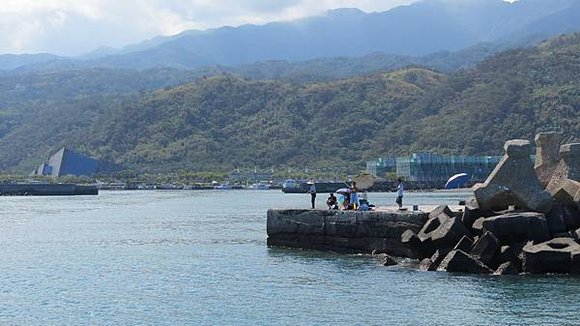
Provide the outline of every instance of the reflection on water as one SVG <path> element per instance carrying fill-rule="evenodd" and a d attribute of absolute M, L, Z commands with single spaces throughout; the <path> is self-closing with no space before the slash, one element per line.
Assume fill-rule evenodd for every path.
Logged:
<path fill-rule="evenodd" d="M 555 276 L 533 277 L 503 277 L 460 275 L 436 272 L 418 272 L 415 261 L 406 260 L 399 266 L 383 267 L 367 255 L 344 255 L 323 252 L 266 247 L 265 221 L 267 208 L 309 207 L 308 195 L 284 195 L 278 191 L 221 191 L 111 192 L 94 197 L 0 197 L 0 240 L 2 277 L 0 281 L 0 324 L 231 324 L 305 324 L 403 324 L 466 325 L 577 324 L 575 312 L 580 306 L 580 278 Z M 441 193 L 408 193 L 406 201 L 421 204 L 455 204 L 465 193 L 445 192 Z M 369 194 L 370 201 L 381 205 L 394 203 L 394 194 Z M 322 208 L 325 198 L 320 195 L 318 204 Z"/>

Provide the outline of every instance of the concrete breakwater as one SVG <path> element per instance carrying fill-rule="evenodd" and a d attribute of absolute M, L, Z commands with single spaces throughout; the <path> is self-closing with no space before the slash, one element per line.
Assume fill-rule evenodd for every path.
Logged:
<path fill-rule="evenodd" d="M 98 191 L 97 186 L 68 184 L 0 184 L 0 195 L 5 196 L 60 196 L 83 195 L 98 195 Z"/>
<path fill-rule="evenodd" d="M 428 271 L 436 270 L 454 272 L 494 274 L 547 273 L 580 274 L 580 143 L 560 144 L 560 136 L 556 133 L 541 133 L 536 136 L 537 151 L 535 164 L 530 160 L 531 144 L 528 140 L 509 140 L 504 145 L 505 154 L 485 182 L 474 186 L 474 197 L 466 203 L 463 216 L 459 219 L 453 217 L 449 209 L 443 208 L 430 214 L 430 218 L 418 234 L 411 230 L 404 233 L 402 241 L 410 247 L 416 257 L 422 259 L 420 269 Z"/>
<path fill-rule="evenodd" d="M 378 251 L 384 254 L 379 257 L 386 264 L 396 263 L 385 254 L 419 258 L 421 270 L 488 274 L 551 273 L 580 274 L 580 143 L 559 145 L 559 135 L 555 133 L 541 133 L 535 138 L 538 146 L 535 165 L 530 159 L 531 143 L 526 140 L 509 140 L 504 145 L 505 154 L 485 182 L 472 187 L 474 197 L 466 201 L 462 210 L 453 210 L 446 206 L 439 206 L 429 212 L 383 211 L 368 212 L 299 210 L 268 211 L 268 231 L 270 244 L 298 247 L 363 252 Z"/>
<path fill-rule="evenodd" d="M 277 246 L 359 253 L 383 252 L 391 255 L 408 257 L 412 255 L 408 247 L 404 246 L 401 241 L 402 234 L 409 229 L 418 232 L 428 219 L 430 213 L 421 211 L 350 211 L 328 210 L 295 209 L 277 210 L 272 209 L 267 211 L 267 222 L 268 244 Z"/>

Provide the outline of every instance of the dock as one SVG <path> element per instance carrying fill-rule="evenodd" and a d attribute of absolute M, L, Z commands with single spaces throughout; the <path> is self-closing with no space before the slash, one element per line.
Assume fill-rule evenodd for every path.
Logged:
<path fill-rule="evenodd" d="M 288 209 L 280 210 L 270 209 L 267 213 L 267 223 L 268 245 L 274 246 L 309 249 L 313 249 L 346 253 L 366 253 L 379 252 L 402 257 L 412 257 L 412 253 L 401 242 L 401 234 L 410 229 L 417 233 L 428 219 L 430 210 L 401 210 L 384 207 L 371 211 L 354 211 L 311 209 Z"/>
<path fill-rule="evenodd" d="M 98 190 L 96 186 L 88 185 L 64 184 L 33 184 L 20 183 L 16 184 L 0 184 L 0 196 L 63 196 L 88 195 L 98 195 Z"/>

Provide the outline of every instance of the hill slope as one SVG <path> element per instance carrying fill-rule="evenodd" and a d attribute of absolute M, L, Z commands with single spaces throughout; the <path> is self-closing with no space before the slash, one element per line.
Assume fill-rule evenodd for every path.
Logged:
<path fill-rule="evenodd" d="M 359 164 L 365 152 L 371 151 L 373 135 L 383 127 L 384 121 L 395 118 L 403 108 L 422 96 L 426 90 L 444 81 L 445 75 L 427 70 L 416 68 L 331 83 L 319 83 L 300 86 L 270 81 L 250 81 L 231 76 L 220 76 L 203 79 L 174 89 L 163 90 L 142 98 L 80 98 L 62 106 L 57 103 L 49 103 L 22 118 L 22 125 L 15 127 L 0 140 L 0 152 L 13 153 L 2 160 L 6 167 L 15 164 L 29 169 L 37 155 L 30 157 L 29 153 L 47 154 L 53 146 L 68 145 L 86 150 L 101 158 L 113 159 L 129 166 L 160 170 L 180 168 L 197 169 L 230 169 L 240 164 L 264 166 L 281 165 L 300 166 L 304 164 L 322 166 L 335 162 L 340 165 L 354 166 Z M 322 131 L 319 126 L 332 126 L 328 131 Z M 353 142 L 358 148 L 352 151 Z"/>
<path fill-rule="evenodd" d="M 26 54 L 20 55 L 8 54 L 0 55 L 0 70 L 11 70 L 16 69 L 23 66 L 29 65 L 44 64 L 49 62 L 56 61 L 62 59 L 61 57 L 55 55 L 47 54 Z"/>
<path fill-rule="evenodd" d="M 580 33 L 548 41 L 532 49 L 508 51 L 487 59 L 474 70 L 457 74 L 452 77 L 447 85 L 432 92 L 406 111 L 407 119 L 400 122 L 402 124 L 413 121 L 417 115 L 428 110 L 438 114 L 425 117 L 418 124 L 418 132 L 414 134 L 413 143 L 408 147 L 412 150 L 419 150 L 424 148 L 439 149 L 446 152 L 453 152 L 454 144 L 460 145 L 463 153 L 492 152 L 502 148 L 503 140 L 515 138 L 533 139 L 536 132 L 550 130 L 563 132 L 568 141 L 580 140 L 580 56 Z"/>
<path fill-rule="evenodd" d="M 423 151 L 463 154 L 499 154 L 505 140 L 511 138 L 532 139 L 536 132 L 544 130 L 561 130 L 569 142 L 580 138 L 580 33 L 554 39 L 530 49 L 507 51 L 491 57 L 473 69 L 448 75 L 422 68 L 406 68 L 391 72 L 330 82 L 320 82 L 300 85 L 275 81 L 255 81 L 232 76 L 218 76 L 200 79 L 178 87 L 161 89 L 151 94 L 90 94 L 64 100 L 20 102 L 0 110 L 0 163 L 3 169 L 27 171 L 40 162 L 53 150 L 63 146 L 72 146 L 103 159 L 113 159 L 130 167 L 154 171 L 167 171 L 179 169 L 202 170 L 228 170 L 237 166 L 254 167 L 288 166 L 358 171 L 367 158 Z"/>

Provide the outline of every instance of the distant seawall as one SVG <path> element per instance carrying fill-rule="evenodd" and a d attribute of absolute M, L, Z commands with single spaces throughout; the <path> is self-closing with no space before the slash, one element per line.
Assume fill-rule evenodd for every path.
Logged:
<path fill-rule="evenodd" d="M 294 209 L 278 210 L 270 209 L 267 213 L 267 221 L 268 245 L 312 249 L 327 250 L 341 252 L 370 253 L 374 250 L 397 256 L 412 257 L 410 251 L 401 244 L 401 235 L 408 229 L 418 232 L 428 218 L 429 213 L 420 211 L 368 211 L 364 212 L 356 211 L 326 210 Z"/>
<path fill-rule="evenodd" d="M 83 195 L 98 195 L 98 189 L 94 186 L 86 185 L 64 184 L 0 184 L 0 195 L 7 196 L 60 196 Z"/>

